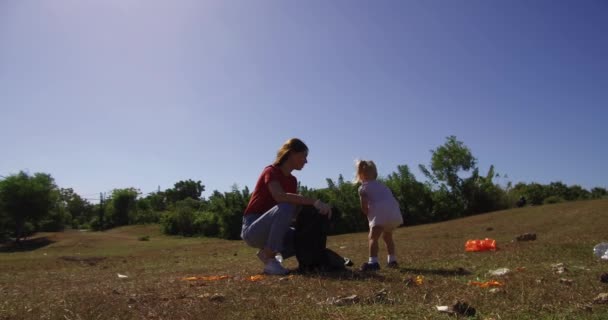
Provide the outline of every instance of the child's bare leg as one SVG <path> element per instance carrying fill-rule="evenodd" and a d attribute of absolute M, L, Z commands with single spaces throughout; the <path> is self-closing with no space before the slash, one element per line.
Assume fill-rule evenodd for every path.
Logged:
<path fill-rule="evenodd" d="M 382 235 L 387 248 L 388 254 L 389 255 L 395 255 L 395 247 L 392 235 L 392 231 L 384 231 Z"/>
<path fill-rule="evenodd" d="M 379 238 L 383 231 L 383 228 L 380 226 L 374 226 L 374 227 L 370 229 L 369 236 L 369 255 L 370 259 L 373 258 L 377 258 L 379 249 L 378 242 Z"/>

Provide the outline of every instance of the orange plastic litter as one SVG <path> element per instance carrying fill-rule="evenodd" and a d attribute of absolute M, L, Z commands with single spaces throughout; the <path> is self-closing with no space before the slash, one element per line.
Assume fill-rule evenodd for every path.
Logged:
<path fill-rule="evenodd" d="M 192 277 L 188 277 L 182 278 L 182 280 L 187 281 L 194 281 L 199 280 L 210 281 L 214 281 L 232 278 L 231 276 L 223 275 L 219 276 L 203 276 L 195 277 L 197 276 Z"/>
<path fill-rule="evenodd" d="M 478 240 L 468 240 L 465 245 L 465 251 L 470 252 L 479 251 L 496 250 L 496 240 L 488 238 L 484 238 L 486 239 Z"/>
<path fill-rule="evenodd" d="M 504 285 L 504 284 L 498 281 L 494 280 L 484 282 L 472 281 L 469 282 L 469 285 L 472 285 L 477 286 L 482 288 L 493 287 L 500 287 Z"/>
<path fill-rule="evenodd" d="M 262 280 L 266 277 L 263 275 L 254 275 L 249 277 L 249 281 L 254 282 L 261 280 Z"/>

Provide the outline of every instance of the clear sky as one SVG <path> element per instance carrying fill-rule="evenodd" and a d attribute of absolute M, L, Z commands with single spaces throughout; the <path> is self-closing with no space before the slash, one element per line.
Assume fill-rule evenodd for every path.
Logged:
<path fill-rule="evenodd" d="M 505 181 L 578 184 L 586 188 L 608 187 L 608 24 L 608 2 L 603 0 L 563 1 L 507 1 L 465 0 L 454 1 L 256 0 L 178 1 L 119 0 L 82 1 L 78 0 L 30 1 L 0 0 L 0 176 L 22 171 L 51 173 L 60 187 L 69 187 L 88 198 L 115 188 L 136 187 L 144 193 L 171 187 L 181 179 L 201 180 L 206 187 L 203 197 L 215 190 L 229 191 L 232 184 L 252 187 L 264 166 L 272 162 L 280 145 L 290 137 L 299 137 L 310 147 L 309 162 L 301 172 L 293 172 L 302 184 L 314 188 L 326 187 L 325 178 L 352 178 L 355 158 L 373 159 L 384 176 L 394 171 L 398 165 L 408 165 L 421 181 L 418 164 L 429 164 L 432 150 L 445 142 L 446 136 L 455 135 L 471 149 L 483 173 L 493 163 L 498 173 L 509 175 Z"/>

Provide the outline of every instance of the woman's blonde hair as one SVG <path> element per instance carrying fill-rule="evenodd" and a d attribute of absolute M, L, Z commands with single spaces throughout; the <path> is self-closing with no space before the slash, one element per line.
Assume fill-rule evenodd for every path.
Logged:
<path fill-rule="evenodd" d="M 362 182 L 361 176 L 365 175 L 369 179 L 375 180 L 378 175 L 376 166 L 374 162 L 370 160 L 356 160 L 355 163 L 356 170 L 355 175 L 354 183 L 358 183 Z"/>
<path fill-rule="evenodd" d="M 290 154 L 294 153 L 303 152 L 308 152 L 308 148 L 305 143 L 301 140 L 297 138 L 291 138 L 284 143 L 278 151 L 276 158 L 273 165 L 278 166 L 282 165 L 288 158 Z"/>

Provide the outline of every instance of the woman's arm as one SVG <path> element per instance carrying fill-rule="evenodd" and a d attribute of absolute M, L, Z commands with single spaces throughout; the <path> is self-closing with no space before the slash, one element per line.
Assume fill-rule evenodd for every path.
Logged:
<path fill-rule="evenodd" d="M 278 181 L 269 181 L 268 186 L 269 190 L 274 200 L 278 203 L 286 202 L 297 205 L 314 205 L 316 199 L 311 198 L 298 194 L 290 193 L 286 193 L 283 189 Z"/>

